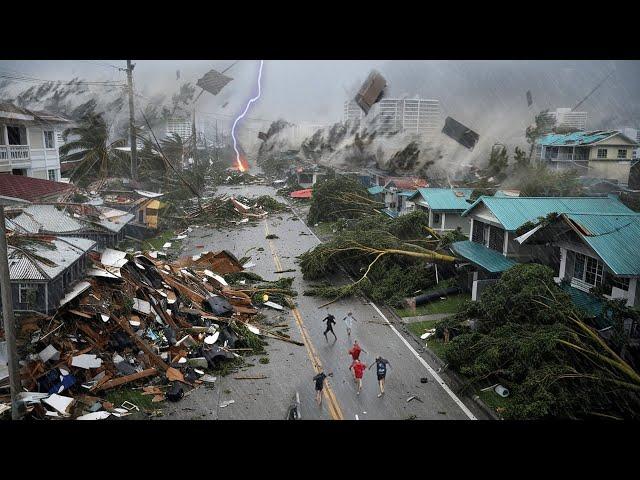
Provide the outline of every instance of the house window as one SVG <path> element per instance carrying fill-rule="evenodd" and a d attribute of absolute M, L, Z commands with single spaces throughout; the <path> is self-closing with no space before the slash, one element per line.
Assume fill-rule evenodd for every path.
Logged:
<path fill-rule="evenodd" d="M 33 284 L 19 284 L 19 300 L 18 298 L 19 303 L 27 304 L 31 304 L 35 303 L 36 299 L 37 291 L 37 285 Z"/>
<path fill-rule="evenodd" d="M 495 227 L 491 227 L 489 233 L 489 248 L 490 248 L 501 253 L 503 252 L 504 244 L 504 230 Z"/>
<path fill-rule="evenodd" d="M 433 225 L 435 226 L 439 226 L 441 221 L 441 217 L 439 213 L 433 213 Z"/>
<path fill-rule="evenodd" d="M 606 159 L 608 150 L 605 148 L 601 149 L 598 149 L 597 152 L 597 158 L 600 159 Z"/>
<path fill-rule="evenodd" d="M 482 222 L 475 220 L 474 220 L 473 224 L 472 241 L 476 243 L 483 244 L 484 242 L 484 232 L 485 224 Z"/>
<path fill-rule="evenodd" d="M 51 169 L 49 170 L 48 171 L 48 179 L 51 181 L 56 181 L 56 171 L 55 169 Z"/>
<path fill-rule="evenodd" d="M 626 159 L 627 157 L 627 150 L 625 149 L 618 149 L 617 156 L 618 159 Z"/>
<path fill-rule="evenodd" d="M 612 276 L 608 278 L 612 286 L 617 288 L 621 290 L 628 291 L 629 289 L 629 278 L 623 278 Z"/>
<path fill-rule="evenodd" d="M 138 222 L 140 223 L 144 223 L 144 209 L 140 209 L 138 213 Z"/>
<path fill-rule="evenodd" d="M 7 130 L 8 142 L 9 145 L 26 145 L 26 130 L 24 127 L 16 126 L 6 126 Z"/>
<path fill-rule="evenodd" d="M 44 138 L 45 148 L 50 149 L 51 149 L 55 148 L 54 143 L 54 132 L 52 131 L 44 131 Z"/>
<path fill-rule="evenodd" d="M 576 253 L 574 272 L 573 277 L 590 285 L 597 285 L 602 283 L 603 275 L 603 265 L 597 260 L 579 253 Z"/>

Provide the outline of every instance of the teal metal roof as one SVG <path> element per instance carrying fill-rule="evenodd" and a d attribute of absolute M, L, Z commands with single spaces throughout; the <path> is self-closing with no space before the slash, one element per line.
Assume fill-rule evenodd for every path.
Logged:
<path fill-rule="evenodd" d="M 449 211 L 453 210 L 464 211 L 471 205 L 466 201 L 470 198 L 473 189 L 467 188 L 445 189 L 447 188 L 419 188 L 410 199 L 414 199 L 417 195 L 421 195 L 432 210 L 439 211 Z"/>
<path fill-rule="evenodd" d="M 399 212 L 396 210 L 388 209 L 390 208 L 384 208 L 386 209 L 382 209 L 382 212 L 386 214 L 392 218 L 396 218 L 399 216 Z"/>
<path fill-rule="evenodd" d="M 563 283 L 559 286 L 569 294 L 574 305 L 587 314 L 592 317 L 599 317 L 602 315 L 603 307 L 603 301 L 595 296 L 573 287 L 566 283 Z"/>
<path fill-rule="evenodd" d="M 500 253 L 477 243 L 470 241 L 460 241 L 452 244 L 450 248 L 456 254 L 483 268 L 492 273 L 500 273 L 517 264 L 516 262 L 506 257 Z"/>
<path fill-rule="evenodd" d="M 537 142 L 538 144 L 546 146 L 573 146 L 590 145 L 596 143 L 614 135 L 619 134 L 628 140 L 633 142 L 633 140 L 629 139 L 617 131 L 604 131 L 574 132 L 567 134 L 548 134 L 540 138 Z"/>
<path fill-rule="evenodd" d="M 386 189 L 382 186 L 374 186 L 367 189 L 369 194 L 374 195 L 381 193 L 383 193 L 385 190 Z"/>
<path fill-rule="evenodd" d="M 565 215 L 574 225 L 578 234 L 598 255 L 612 272 L 617 275 L 630 276 L 640 276 L 640 255 L 637 250 L 640 243 L 640 214 L 582 214 L 570 213 Z"/>
<path fill-rule="evenodd" d="M 405 190 L 398 194 L 400 196 L 411 198 L 416 192 L 416 190 Z"/>
<path fill-rule="evenodd" d="M 507 197 L 481 196 L 462 214 L 467 215 L 482 202 L 493 213 L 506 230 L 514 231 L 527 222 L 536 222 L 539 217 L 544 217 L 550 213 L 580 213 L 603 214 L 631 214 L 635 213 L 614 197 Z"/>

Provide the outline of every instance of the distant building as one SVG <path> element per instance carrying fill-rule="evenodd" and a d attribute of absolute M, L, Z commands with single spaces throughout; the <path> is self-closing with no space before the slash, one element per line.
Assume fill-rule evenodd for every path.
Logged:
<path fill-rule="evenodd" d="M 460 216 L 472 205 L 468 201 L 474 189 L 467 188 L 458 188 L 454 189 L 440 188 L 420 188 L 408 199 L 414 202 L 417 210 L 423 210 L 429 214 L 429 227 L 434 229 L 440 232 L 444 232 L 458 229 L 465 235 L 469 235 L 470 229 L 470 219 Z"/>
<path fill-rule="evenodd" d="M 628 185 L 631 168 L 633 150 L 638 148 L 638 143 L 617 130 L 603 131 L 575 132 L 568 134 L 548 134 L 537 140 L 538 150 L 538 160 L 556 169 L 578 169 L 581 176 L 603 179 L 613 180 L 623 185 Z"/>
<path fill-rule="evenodd" d="M 545 116 L 548 121 L 547 133 L 551 131 L 554 128 L 562 128 L 573 129 L 581 131 L 585 131 L 587 127 L 587 122 L 588 116 L 587 112 L 577 112 L 573 111 L 569 108 L 558 108 L 554 111 L 548 112 Z"/>
<path fill-rule="evenodd" d="M 183 141 L 191 137 L 192 133 L 192 125 L 193 119 L 186 117 L 175 116 L 167 119 L 166 132 L 166 136 L 171 136 L 175 134 L 179 135 Z"/>
<path fill-rule="evenodd" d="M 362 110 L 354 100 L 344 101 L 344 112 L 343 119 L 345 123 L 349 122 L 350 123 L 360 122 L 363 118 L 364 114 Z"/>
<path fill-rule="evenodd" d="M 71 122 L 67 119 L 45 111 L 36 111 L 18 107 L 10 103 L 0 103 L 0 174 L 5 173 L 55 181 L 60 181 L 59 134 Z"/>
<path fill-rule="evenodd" d="M 430 136 L 437 132 L 440 126 L 440 106 L 438 100 L 424 99 L 383 99 L 374 106 L 369 114 L 376 119 L 376 128 L 379 133 L 389 133 L 397 131 L 411 132 Z"/>

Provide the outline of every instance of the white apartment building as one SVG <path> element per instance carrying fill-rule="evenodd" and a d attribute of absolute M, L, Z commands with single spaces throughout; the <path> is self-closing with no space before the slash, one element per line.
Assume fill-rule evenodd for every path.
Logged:
<path fill-rule="evenodd" d="M 33 111 L 7 103 L 0 103 L 0 174 L 7 174 L 22 175 L 46 180 L 59 181 L 60 175 L 59 141 L 61 132 L 67 127 L 70 121 L 57 115 L 42 111 Z"/>
<path fill-rule="evenodd" d="M 571 111 L 571 108 L 558 108 L 552 112 L 548 112 L 546 116 L 549 121 L 549 130 L 550 132 L 552 127 L 562 127 L 575 129 L 586 132 L 587 126 L 588 112 L 581 112 Z"/>
<path fill-rule="evenodd" d="M 355 100 L 344 101 L 344 112 L 343 119 L 345 123 L 352 123 L 358 122 L 362 120 L 364 116 L 362 109 L 358 106 Z"/>
<path fill-rule="evenodd" d="M 398 131 L 411 132 L 430 136 L 437 132 L 441 125 L 441 117 L 439 101 L 431 99 L 410 99 L 383 99 L 372 107 L 373 118 L 377 118 L 377 130 L 381 133 L 387 133 Z"/>
<path fill-rule="evenodd" d="M 192 119 L 187 117 L 182 117 L 174 116 L 167 120 L 166 132 L 166 136 L 171 136 L 174 134 L 178 134 L 184 142 L 185 141 L 192 136 Z"/>

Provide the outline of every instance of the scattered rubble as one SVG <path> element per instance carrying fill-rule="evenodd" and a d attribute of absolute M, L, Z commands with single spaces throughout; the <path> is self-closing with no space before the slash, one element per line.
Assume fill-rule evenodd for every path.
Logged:
<path fill-rule="evenodd" d="M 242 263 L 227 251 L 207 252 L 169 262 L 147 251 L 128 253 L 106 248 L 102 254 L 91 252 L 92 268 L 109 274 L 89 276 L 83 287 L 51 316 L 31 314 L 20 318 L 18 345 L 21 356 L 21 378 L 24 391 L 20 396 L 20 402 L 30 418 L 96 420 L 127 416 L 137 412 L 153 413 L 141 402 L 179 401 L 196 387 L 217 382 L 214 372 L 230 373 L 229 366 L 236 365 L 242 354 L 263 353 L 264 341 L 260 338 L 273 338 L 304 346 L 260 320 L 259 308 L 285 309 L 278 303 L 269 301 L 269 297 L 290 307 L 288 298 L 296 294 L 291 289 L 291 279 L 283 278 L 271 283 L 245 271 Z M 230 203 L 243 216 L 256 210 L 257 206 L 233 199 Z M 121 386 L 132 394 L 116 401 L 106 400 Z M 5 387 L 0 392 L 0 409 L 6 411 L 10 402 Z M 0 376 L 0 388 L 8 384 L 8 374 Z"/>

